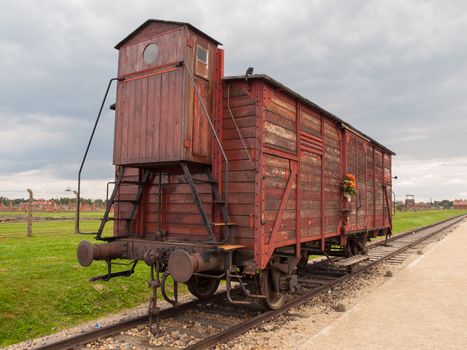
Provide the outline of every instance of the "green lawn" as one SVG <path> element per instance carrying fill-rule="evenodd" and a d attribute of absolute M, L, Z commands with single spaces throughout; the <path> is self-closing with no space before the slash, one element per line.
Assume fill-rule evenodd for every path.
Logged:
<path fill-rule="evenodd" d="M 147 283 L 149 268 L 143 263 L 139 264 L 134 275 L 128 278 L 117 278 L 107 282 L 87 282 L 90 277 L 106 273 L 106 265 L 102 262 L 94 262 L 90 267 L 82 268 L 76 260 L 76 248 L 80 240 L 93 237 L 74 234 L 74 221 L 42 221 L 33 223 L 33 238 L 26 237 L 26 223 L 5 223 L 0 225 L 0 346 L 4 346 L 31 338 L 51 333 L 118 310 L 135 306 L 147 301 L 149 294 Z M 83 231 L 96 231 L 99 221 L 86 220 L 81 223 Z M 107 230 L 111 230 L 111 222 Z"/>
<path fill-rule="evenodd" d="M 149 267 L 141 263 L 132 277 L 114 279 L 108 282 L 88 282 L 89 277 L 106 273 L 104 262 L 94 262 L 90 267 L 84 268 L 80 267 L 76 259 L 76 248 L 80 240 L 87 238 L 73 233 L 74 221 L 39 221 L 33 223 L 33 238 L 26 237 L 26 223 L 0 223 L 0 346 L 4 346 L 31 338 L 50 333 L 126 308 L 135 306 L 147 301 L 149 294 L 147 283 Z M 458 215 L 463 211 L 433 211 L 397 213 L 394 219 L 394 232 L 400 232 Z M 84 220 L 81 224 L 83 231 L 96 231 L 99 220 Z M 72 213 L 45 213 L 55 217 L 72 217 Z M 85 213 L 88 218 L 101 217 L 102 213 Z M 112 222 L 107 225 L 108 233 L 111 232 Z"/>
<path fill-rule="evenodd" d="M 427 211 L 421 211 L 415 212 L 411 211 L 405 212 L 397 212 L 393 219 L 393 229 L 394 233 L 404 232 L 417 227 L 429 225 L 434 223 L 440 221 L 447 219 L 451 217 L 467 213 L 467 210 L 431 210 Z"/>
<path fill-rule="evenodd" d="M 53 212 L 45 211 L 33 212 L 33 217 L 43 217 L 64 218 L 68 218 L 73 219 L 75 216 L 75 211 L 74 210 L 70 211 Z M 23 211 L 2 211 L 0 214 L 0 218 L 10 217 L 13 218 L 27 218 L 27 212 Z M 81 212 L 80 215 L 81 218 L 102 218 L 104 211 L 94 211 L 92 212 Z"/>

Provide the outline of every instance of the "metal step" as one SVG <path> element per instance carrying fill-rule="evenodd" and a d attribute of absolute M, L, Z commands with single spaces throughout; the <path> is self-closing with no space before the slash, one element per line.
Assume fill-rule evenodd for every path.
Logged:
<path fill-rule="evenodd" d="M 145 183 L 137 181 L 121 181 L 121 185 L 136 185 L 140 186 L 145 184 Z"/>
<path fill-rule="evenodd" d="M 131 218 L 120 218 L 108 217 L 107 220 L 110 221 L 131 221 Z"/>
<path fill-rule="evenodd" d="M 118 199 L 114 200 L 114 202 L 127 203 L 137 203 L 137 201 L 136 200 L 122 199 Z"/>
<path fill-rule="evenodd" d="M 214 226 L 235 226 L 236 224 L 237 223 L 227 222 L 229 223 L 221 222 L 215 222 L 211 224 Z"/>

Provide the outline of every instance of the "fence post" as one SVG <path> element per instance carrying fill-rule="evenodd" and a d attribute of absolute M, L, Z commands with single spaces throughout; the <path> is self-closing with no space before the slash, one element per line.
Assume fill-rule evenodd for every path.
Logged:
<path fill-rule="evenodd" d="M 30 237 L 32 236 L 32 217 L 33 197 L 33 193 L 31 189 L 27 189 L 28 193 L 29 193 L 28 210 L 27 229 L 27 236 Z"/>

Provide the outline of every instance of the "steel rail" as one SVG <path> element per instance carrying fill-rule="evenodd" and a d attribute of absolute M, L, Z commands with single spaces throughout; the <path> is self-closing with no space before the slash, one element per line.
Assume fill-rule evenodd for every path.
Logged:
<path fill-rule="evenodd" d="M 324 285 L 315 288 L 299 297 L 292 300 L 279 309 L 265 312 L 242 323 L 204 339 L 186 348 L 187 350 L 205 349 L 215 345 L 221 342 L 224 342 L 245 333 L 250 329 L 255 328 L 277 316 L 286 312 L 290 309 L 301 305 L 305 303 L 311 298 L 328 289 L 336 285 L 351 279 L 352 278 L 359 275 L 378 264 L 404 251 L 437 234 L 467 217 L 466 214 L 430 225 L 423 228 L 428 229 L 445 223 L 450 220 L 454 220 L 452 223 L 414 241 L 409 244 L 402 247 L 348 274 L 337 278 Z"/>
<path fill-rule="evenodd" d="M 79 334 L 54 342 L 47 343 L 39 346 L 31 348 L 31 350 L 68 350 L 89 343 L 98 339 L 112 336 L 118 334 L 123 331 L 148 323 L 149 319 L 149 315 L 141 315 L 124 321 L 99 328 L 83 333 Z M 208 300 L 200 300 L 196 299 L 176 307 L 171 307 L 161 310 L 159 316 L 161 320 L 171 318 L 196 307 L 201 304 L 211 303 L 222 300 L 226 298 L 226 292 L 223 292 L 216 294 Z"/>
<path fill-rule="evenodd" d="M 257 327 L 273 318 L 286 312 L 290 309 L 302 305 L 318 294 L 331 288 L 336 285 L 346 281 L 389 259 L 438 234 L 466 218 L 467 215 L 460 215 L 433 224 L 410 230 L 392 237 L 389 241 L 395 241 L 409 235 L 441 225 L 441 227 L 428 234 L 421 237 L 377 259 L 355 270 L 350 273 L 332 280 L 325 284 L 314 288 L 308 292 L 288 302 L 281 309 L 267 311 L 256 316 L 244 322 L 204 339 L 186 348 L 190 350 L 201 349 L 205 349 L 245 333 L 251 329 Z M 122 322 L 97 329 L 57 341 L 32 348 L 32 350 L 65 350 L 80 346 L 98 339 L 115 335 L 121 332 L 135 327 L 148 322 L 148 316 L 144 315 L 126 320 Z M 197 307 L 198 305 L 223 300 L 226 296 L 226 292 L 215 294 L 212 298 L 203 301 L 199 300 L 194 300 L 176 307 L 169 308 L 161 310 L 160 315 L 161 320 L 170 318 Z M 383 240 L 372 245 L 368 248 L 374 248 L 387 242 Z M 443 225 L 451 221 L 448 225 Z"/>
<path fill-rule="evenodd" d="M 422 226 L 409 230 L 400 233 L 394 234 L 390 237 L 388 239 L 384 239 L 370 243 L 367 247 L 367 248 L 371 248 L 385 244 L 402 238 L 410 235 L 430 228 L 447 222 L 453 220 L 457 218 L 466 217 L 465 213 L 460 215 L 456 216 L 443 220 L 440 221 L 433 224 Z"/>

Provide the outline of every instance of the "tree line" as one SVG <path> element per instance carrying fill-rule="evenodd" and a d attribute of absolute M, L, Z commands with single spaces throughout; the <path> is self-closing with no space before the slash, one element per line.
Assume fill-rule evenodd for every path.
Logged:
<path fill-rule="evenodd" d="M 7 206 L 16 206 L 22 203 L 27 203 L 29 199 L 19 198 L 11 199 L 0 195 L 0 204 Z M 74 205 L 76 202 L 76 198 L 61 197 L 59 198 L 52 198 L 47 201 L 53 201 L 57 205 Z M 96 204 L 96 206 L 100 206 L 104 205 L 105 201 L 101 199 L 91 199 L 81 198 L 80 201 L 82 204 L 91 205 Z"/>

